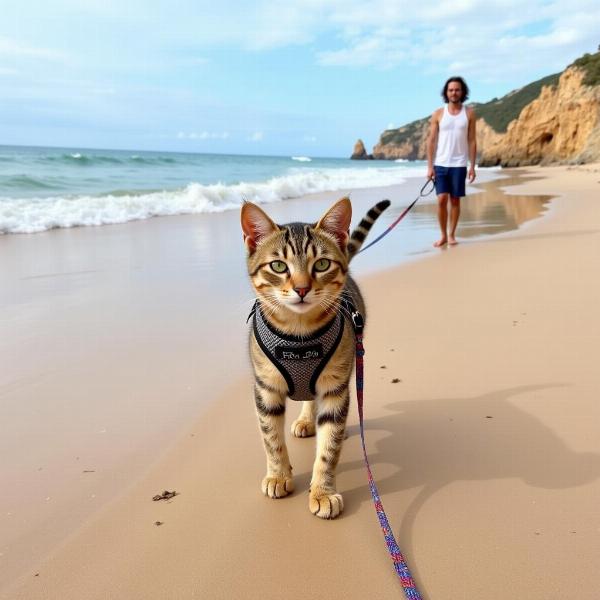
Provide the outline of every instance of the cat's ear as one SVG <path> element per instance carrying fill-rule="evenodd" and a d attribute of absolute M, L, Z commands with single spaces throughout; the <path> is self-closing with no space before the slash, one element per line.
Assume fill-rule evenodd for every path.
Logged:
<path fill-rule="evenodd" d="M 253 203 L 247 201 L 242 205 L 241 214 L 241 223 L 244 236 L 244 241 L 249 251 L 252 253 L 260 241 L 265 237 L 280 229 L 266 214 L 263 210 Z"/>
<path fill-rule="evenodd" d="M 345 250 L 349 235 L 349 230 L 352 214 L 352 210 L 351 203 L 348 197 L 344 197 L 335 203 L 323 216 L 317 224 L 316 228 L 325 230 L 335 236 L 341 249 Z"/>

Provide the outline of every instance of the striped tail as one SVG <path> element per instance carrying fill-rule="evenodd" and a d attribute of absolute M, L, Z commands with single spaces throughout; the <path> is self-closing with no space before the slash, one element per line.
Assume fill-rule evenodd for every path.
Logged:
<path fill-rule="evenodd" d="M 357 254 L 361 247 L 374 223 L 383 212 L 390 206 L 391 202 L 387 199 L 379 202 L 371 208 L 353 232 L 347 245 L 347 248 L 350 260 Z"/>

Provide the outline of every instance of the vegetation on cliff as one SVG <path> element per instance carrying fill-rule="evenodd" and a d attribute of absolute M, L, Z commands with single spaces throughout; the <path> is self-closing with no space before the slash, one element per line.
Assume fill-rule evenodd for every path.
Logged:
<path fill-rule="evenodd" d="M 593 54 L 587 53 L 573 62 L 571 66 L 577 66 L 585 71 L 585 76 L 583 80 L 583 84 L 589 86 L 595 86 L 600 84 L 600 45 L 599 47 L 599 51 Z"/>
<path fill-rule="evenodd" d="M 381 135 L 380 144 L 393 144 L 400 145 L 411 139 L 415 134 L 419 133 L 422 129 L 429 121 L 431 117 L 425 117 L 425 118 L 415 121 L 397 129 L 392 129 L 384 131 Z"/>

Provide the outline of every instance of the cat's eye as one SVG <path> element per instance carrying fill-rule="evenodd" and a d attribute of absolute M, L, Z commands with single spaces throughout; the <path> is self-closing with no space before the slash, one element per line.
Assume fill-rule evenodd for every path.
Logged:
<path fill-rule="evenodd" d="M 270 266 L 273 271 L 277 273 L 283 273 L 287 271 L 287 266 L 285 262 L 277 260 L 270 262 Z"/>
<path fill-rule="evenodd" d="M 315 271 L 319 272 L 323 272 L 327 270 L 330 266 L 331 262 L 330 260 L 325 258 L 321 258 L 315 262 L 314 267 Z"/>

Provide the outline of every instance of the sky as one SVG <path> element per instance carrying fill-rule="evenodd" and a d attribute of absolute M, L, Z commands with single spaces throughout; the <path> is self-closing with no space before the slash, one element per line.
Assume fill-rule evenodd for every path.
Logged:
<path fill-rule="evenodd" d="M 0 0 L 0 144 L 275 155 L 348 157 L 358 137 L 370 151 L 383 131 L 426 116 L 441 105 L 440 90 L 448 76 L 463 75 L 471 89 L 471 101 L 485 102 L 542 77 L 560 71 L 585 52 L 595 52 L 600 42 L 600 12 L 597 0 L 456 0 L 452 2 L 424 0 L 287 0 L 283 3 L 267 1 L 210 0 Z"/>

